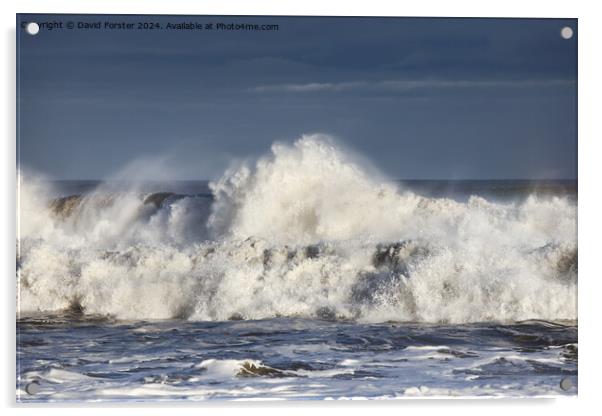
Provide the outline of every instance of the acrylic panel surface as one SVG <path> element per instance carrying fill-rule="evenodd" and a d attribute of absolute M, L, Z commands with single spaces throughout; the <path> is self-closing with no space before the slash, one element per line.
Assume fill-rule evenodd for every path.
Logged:
<path fill-rule="evenodd" d="M 183 400 L 394 398 L 425 396 L 552 396 L 577 394 L 577 173 L 576 92 L 577 22 L 573 19 L 487 19 L 67 15 L 17 15 L 18 202 L 17 269 L 17 400 L 22 402 Z"/>

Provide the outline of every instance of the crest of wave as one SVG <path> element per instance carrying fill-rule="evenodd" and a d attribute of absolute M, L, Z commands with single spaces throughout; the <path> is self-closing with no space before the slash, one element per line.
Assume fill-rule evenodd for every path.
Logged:
<path fill-rule="evenodd" d="M 358 163 L 350 152 L 343 152 L 331 137 L 323 135 L 304 136 L 292 145 L 275 143 L 272 147 L 271 154 L 258 160 L 254 166 L 244 165 L 230 170 L 217 182 L 211 184 L 216 199 L 208 225 L 215 235 L 233 238 L 259 237 L 273 242 L 303 244 L 325 240 L 345 240 L 362 237 L 393 238 L 400 221 L 410 214 L 418 198 L 408 194 L 401 205 L 395 184 L 386 182 L 377 174 L 369 175 Z"/>
<path fill-rule="evenodd" d="M 416 239 L 444 242 L 451 245 L 464 244 L 467 240 L 499 246 L 503 244 L 514 246 L 544 245 L 552 241 L 572 241 L 575 237 L 575 208 L 564 198 L 541 200 L 533 196 L 520 203 L 495 203 L 474 195 L 466 204 L 443 198 L 426 198 L 401 190 L 397 186 L 335 143 L 333 139 L 324 135 L 309 135 L 301 138 L 292 145 L 274 143 L 270 154 L 260 159 L 253 165 L 246 164 L 226 172 L 218 182 L 211 184 L 215 199 L 208 225 L 216 236 L 238 239 L 257 237 L 274 243 L 303 244 L 337 240 L 370 239 L 381 241 Z"/>

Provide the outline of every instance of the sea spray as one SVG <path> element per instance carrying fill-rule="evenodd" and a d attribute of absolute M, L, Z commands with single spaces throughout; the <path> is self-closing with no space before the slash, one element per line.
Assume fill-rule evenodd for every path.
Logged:
<path fill-rule="evenodd" d="M 472 195 L 465 203 L 445 198 L 427 198 L 401 188 L 368 169 L 326 135 L 304 136 L 293 144 L 274 144 L 269 154 L 253 162 L 229 170 L 211 186 L 213 195 L 146 194 L 137 189 L 115 191 L 102 186 L 93 192 L 59 202 L 40 186 L 40 181 L 20 175 L 19 246 L 18 271 L 20 311 L 53 311 L 75 307 L 87 314 L 104 314 L 125 319 L 159 319 L 224 320 L 235 317 L 249 319 L 292 316 L 383 321 L 459 322 L 576 319 L 577 257 L 576 203 L 567 197 L 530 197 L 503 203 Z"/>

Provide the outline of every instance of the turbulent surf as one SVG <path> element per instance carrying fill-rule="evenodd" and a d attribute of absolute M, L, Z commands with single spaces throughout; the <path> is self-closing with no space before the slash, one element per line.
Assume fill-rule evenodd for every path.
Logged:
<path fill-rule="evenodd" d="M 576 200 L 570 196 L 528 193 L 501 200 L 476 194 L 462 198 L 424 195 L 406 184 L 392 181 L 325 135 L 304 136 L 293 144 L 273 144 L 271 152 L 256 160 L 231 167 L 221 178 L 199 192 L 149 188 L 139 184 L 106 182 L 72 195 L 57 185 L 20 171 L 19 175 L 18 298 L 20 313 L 74 310 L 84 314 L 134 320 L 183 318 L 193 321 L 215 321 L 282 317 L 383 322 L 469 323 L 487 321 L 510 322 L 531 319 L 554 321 L 576 320 L 577 273 Z"/>

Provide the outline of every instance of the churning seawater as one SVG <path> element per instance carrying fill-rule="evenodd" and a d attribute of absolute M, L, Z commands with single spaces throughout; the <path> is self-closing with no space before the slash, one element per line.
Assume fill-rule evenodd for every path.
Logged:
<path fill-rule="evenodd" d="M 389 398 L 422 395 L 537 395 L 576 394 L 577 365 L 577 188 L 573 181 L 390 181 L 324 136 L 306 136 L 292 145 L 275 144 L 270 155 L 230 168 L 217 182 L 132 182 L 125 179 L 106 182 L 51 182 L 20 171 L 18 240 L 17 393 L 20 401 L 297 398 Z M 562 379 L 572 382 L 568 391 L 559 389 Z"/>

